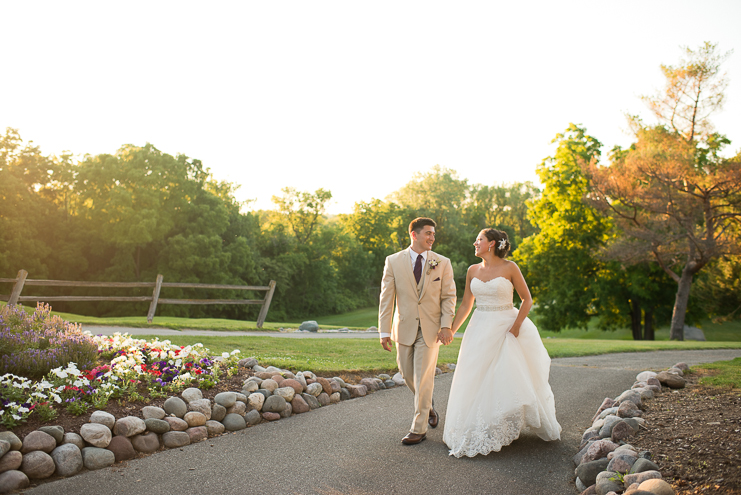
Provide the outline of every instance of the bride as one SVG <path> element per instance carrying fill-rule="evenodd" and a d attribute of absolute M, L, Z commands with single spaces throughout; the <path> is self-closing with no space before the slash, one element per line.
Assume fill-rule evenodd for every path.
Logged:
<path fill-rule="evenodd" d="M 506 232 L 486 228 L 478 236 L 474 244 L 476 256 L 482 258 L 482 262 L 468 268 L 465 292 L 451 330 L 440 334 L 438 338 L 445 345 L 450 343 L 455 333 L 468 316 L 476 299 L 477 307 L 464 334 L 448 402 L 443 439 L 450 450 L 450 455 L 472 457 L 478 454 L 484 455 L 510 444 L 524 432 L 534 433 L 544 440 L 559 440 L 561 428 L 556 419 L 554 397 L 548 382 L 550 359 L 535 326 L 527 316 L 532 304 L 530 292 L 518 266 L 505 258 L 511 247 Z M 523 301 L 519 310 L 513 307 L 513 288 L 517 291 Z"/>

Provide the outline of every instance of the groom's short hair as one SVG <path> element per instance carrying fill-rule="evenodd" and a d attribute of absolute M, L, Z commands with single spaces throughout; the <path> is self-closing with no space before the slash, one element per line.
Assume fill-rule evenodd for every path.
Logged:
<path fill-rule="evenodd" d="M 412 221 L 409 225 L 409 233 L 413 232 L 419 233 L 423 227 L 428 226 L 436 227 L 436 222 L 430 218 L 422 217 L 418 217 Z"/>

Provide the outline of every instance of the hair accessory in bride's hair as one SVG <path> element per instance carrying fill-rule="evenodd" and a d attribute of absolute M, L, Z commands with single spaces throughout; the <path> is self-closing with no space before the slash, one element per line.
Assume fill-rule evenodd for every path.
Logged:
<path fill-rule="evenodd" d="M 498 247 L 501 251 L 506 245 L 506 239 L 502 239 L 499 242 Z"/>

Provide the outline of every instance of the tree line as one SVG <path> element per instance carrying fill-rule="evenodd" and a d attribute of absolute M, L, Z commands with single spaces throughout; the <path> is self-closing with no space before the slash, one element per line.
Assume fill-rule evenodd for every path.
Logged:
<path fill-rule="evenodd" d="M 16 130 L 7 129 L 0 142 L 0 277 L 12 277 L 23 267 L 31 278 L 121 281 L 151 281 L 161 272 L 167 281 L 259 285 L 278 281 L 268 320 L 280 321 L 340 313 L 376 304 L 384 258 L 408 245 L 407 225 L 414 216 L 429 216 L 438 221 L 436 251 L 451 258 L 461 292 L 467 267 L 476 261 L 471 243 L 485 226 L 506 230 L 512 242 L 514 260 L 520 264 L 534 295 L 539 326 L 549 330 L 584 326 L 595 318 L 603 328 L 632 327 L 634 339 L 653 339 L 656 326 L 671 323 L 671 337 L 681 339 L 683 323 L 705 317 L 730 318 L 741 316 L 739 221 L 741 217 L 741 157 L 723 158 L 720 153 L 731 141 L 713 129 L 708 116 L 721 107 L 727 81 L 719 68 L 727 54 L 719 54 L 715 45 L 706 43 L 697 50 L 685 50 L 686 58 L 677 66 L 662 66 L 668 85 L 658 95 L 646 98 L 660 124 L 651 126 L 629 116 L 636 140 L 628 149 L 613 148 L 603 160 L 603 145 L 582 126 L 571 124 L 555 138 L 557 150 L 536 169 L 543 189 L 527 182 L 495 185 L 474 184 L 440 165 L 419 174 L 387 198 L 356 203 L 351 213 L 328 217 L 325 210 L 332 192 L 322 189 L 312 192 L 285 188 L 270 210 L 252 210 L 235 199 L 236 185 L 214 180 L 200 160 L 166 154 L 150 144 L 140 147 L 126 144 L 114 154 L 89 155 L 76 161 L 71 155 L 46 156 L 31 142 L 24 142 Z M 157 308 L 160 315 L 255 319 L 257 307 L 176 305 Z M 58 303 L 54 309 L 97 315 L 143 314 L 146 310 L 132 303 Z M 163 290 L 162 297 L 237 297 L 224 291 Z"/>

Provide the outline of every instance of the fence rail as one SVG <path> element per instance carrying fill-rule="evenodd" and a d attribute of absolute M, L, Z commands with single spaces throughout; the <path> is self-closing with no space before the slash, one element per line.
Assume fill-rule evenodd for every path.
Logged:
<path fill-rule="evenodd" d="M 158 304 L 213 305 L 217 304 L 234 305 L 262 305 L 257 320 L 257 327 L 262 328 L 275 290 L 276 282 L 272 279 L 267 286 L 234 285 L 163 282 L 163 275 L 159 274 L 154 282 L 92 282 L 59 280 L 27 279 L 28 273 L 21 269 L 15 279 L 5 278 L 0 278 L 0 283 L 14 283 L 13 288 L 10 295 L 0 294 L 0 300 L 7 301 L 10 306 L 20 302 L 91 301 L 140 302 L 150 302 L 147 320 L 150 324 L 153 320 Z M 123 288 L 153 288 L 152 296 L 47 296 L 21 295 L 25 286 L 68 287 Z M 266 291 L 264 299 L 186 299 L 160 298 L 160 292 L 162 288 L 226 289 L 231 290 Z"/>

